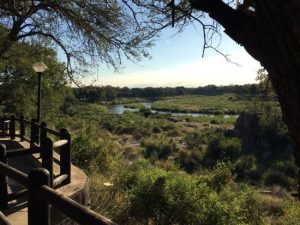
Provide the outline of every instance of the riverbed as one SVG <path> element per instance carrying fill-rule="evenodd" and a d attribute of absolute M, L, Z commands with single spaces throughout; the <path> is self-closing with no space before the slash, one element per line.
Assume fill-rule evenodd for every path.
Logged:
<path fill-rule="evenodd" d="M 155 110 L 152 109 L 151 108 L 152 103 L 150 102 L 144 102 L 140 103 L 142 104 L 147 108 L 151 109 L 151 110 L 152 113 L 157 113 L 155 112 L 161 113 L 170 114 L 174 116 L 189 116 L 194 117 L 203 116 L 207 116 L 214 117 L 214 115 L 209 114 L 191 113 L 182 113 L 170 112 Z M 122 114 L 126 111 L 130 111 L 134 112 L 140 110 L 138 109 L 128 108 L 123 104 L 118 104 L 114 105 L 111 105 L 107 106 L 108 110 L 109 113 L 114 114 Z M 237 118 L 237 115 L 224 115 L 224 118 L 227 118 L 231 116 L 236 116 Z"/>

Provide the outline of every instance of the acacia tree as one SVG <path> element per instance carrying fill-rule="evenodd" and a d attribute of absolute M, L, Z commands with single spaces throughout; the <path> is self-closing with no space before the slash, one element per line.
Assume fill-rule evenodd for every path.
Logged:
<path fill-rule="evenodd" d="M 15 42 L 39 42 L 46 41 L 52 45 L 52 47 L 61 49 L 64 53 L 66 57 L 68 73 L 72 74 L 75 64 L 82 68 L 96 59 L 111 65 L 116 69 L 121 62 L 122 54 L 129 58 L 138 60 L 147 55 L 146 49 L 152 44 L 149 41 L 151 33 L 146 23 L 141 23 L 138 17 L 126 0 L 119 1 L 115 0 L 105 0 L 101 1 L 89 0 L 62 0 L 58 1 L 50 0 L 0 0 L 0 25 L 6 28 L 6 31 L 2 30 L 0 34 L 0 58 L 6 58 L 5 54 L 12 46 Z"/>

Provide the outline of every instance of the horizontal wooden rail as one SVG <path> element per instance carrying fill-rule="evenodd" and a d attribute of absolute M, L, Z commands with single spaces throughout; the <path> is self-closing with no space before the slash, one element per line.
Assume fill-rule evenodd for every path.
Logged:
<path fill-rule="evenodd" d="M 59 137 L 60 136 L 60 132 L 47 127 L 46 129 L 48 133 L 52 134 Z"/>
<path fill-rule="evenodd" d="M 3 225 L 11 225 L 11 224 L 8 220 L 6 216 L 0 211 L 0 224 Z"/>
<path fill-rule="evenodd" d="M 7 198 L 7 202 L 8 201 L 16 200 L 23 197 L 26 197 L 28 193 L 28 189 L 24 189 L 18 192 L 14 193 L 12 193 L 8 194 Z"/>
<path fill-rule="evenodd" d="M 59 194 L 55 191 L 49 187 L 45 185 L 44 185 L 37 189 L 36 188 L 36 193 L 38 197 L 47 202 L 55 208 L 59 210 L 77 222 L 83 225 L 117 225 L 114 223 L 110 220 L 102 216 L 82 205 L 71 199 Z"/>
<path fill-rule="evenodd" d="M 31 123 L 31 121 L 27 120 L 24 119 L 24 123 L 30 125 Z"/>
<path fill-rule="evenodd" d="M 5 164 L 1 162 L 0 163 L 0 173 L 11 178 L 16 181 L 22 185 L 26 187 L 28 187 L 29 183 L 28 182 L 28 176 L 24 173 L 16 169 Z"/>
<path fill-rule="evenodd" d="M 27 155 L 32 154 L 39 153 L 39 150 L 36 148 L 33 149 L 29 148 L 27 149 L 18 149 L 7 151 L 6 155 L 8 159 L 9 158 L 14 157 Z"/>
<path fill-rule="evenodd" d="M 68 140 L 63 140 L 65 139 L 61 140 L 60 140 L 53 143 L 53 148 L 59 148 L 67 144 L 68 144 Z"/>
<path fill-rule="evenodd" d="M 54 179 L 53 183 L 53 187 L 57 187 L 63 184 L 68 178 L 68 174 L 63 174 L 61 175 L 60 175 Z"/>

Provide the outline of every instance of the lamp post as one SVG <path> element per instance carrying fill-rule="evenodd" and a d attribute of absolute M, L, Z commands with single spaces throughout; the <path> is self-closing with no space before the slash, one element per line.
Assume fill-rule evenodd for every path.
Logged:
<path fill-rule="evenodd" d="M 33 70 L 37 73 L 38 77 L 38 84 L 37 101 L 37 122 L 40 123 L 41 119 L 40 113 L 41 111 L 41 79 L 42 73 L 43 73 L 49 68 L 42 62 L 37 62 L 32 66 Z"/>

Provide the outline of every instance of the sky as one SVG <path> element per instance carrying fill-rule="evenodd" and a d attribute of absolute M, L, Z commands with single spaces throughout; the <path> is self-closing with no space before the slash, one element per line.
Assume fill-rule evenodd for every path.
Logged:
<path fill-rule="evenodd" d="M 170 29 L 164 30 L 159 39 L 155 41 L 155 46 L 149 50 L 152 59 L 146 59 L 136 64 L 125 60 L 121 70 L 115 73 L 113 69 L 103 65 L 93 72 L 93 76 L 88 78 L 83 82 L 87 85 L 109 85 L 123 87 L 125 86 L 130 87 L 174 87 L 179 86 L 194 87 L 203 86 L 211 84 L 220 85 L 238 84 L 255 83 L 256 72 L 260 68 L 260 64 L 255 60 L 241 47 L 234 42 L 225 34 L 223 34 L 219 50 L 228 56 L 232 62 L 228 62 L 223 56 L 213 50 L 207 50 L 202 58 L 202 50 L 203 40 L 200 34 L 196 31 L 194 27 L 189 26 L 185 31 L 178 35 L 174 36 L 174 30 Z"/>

